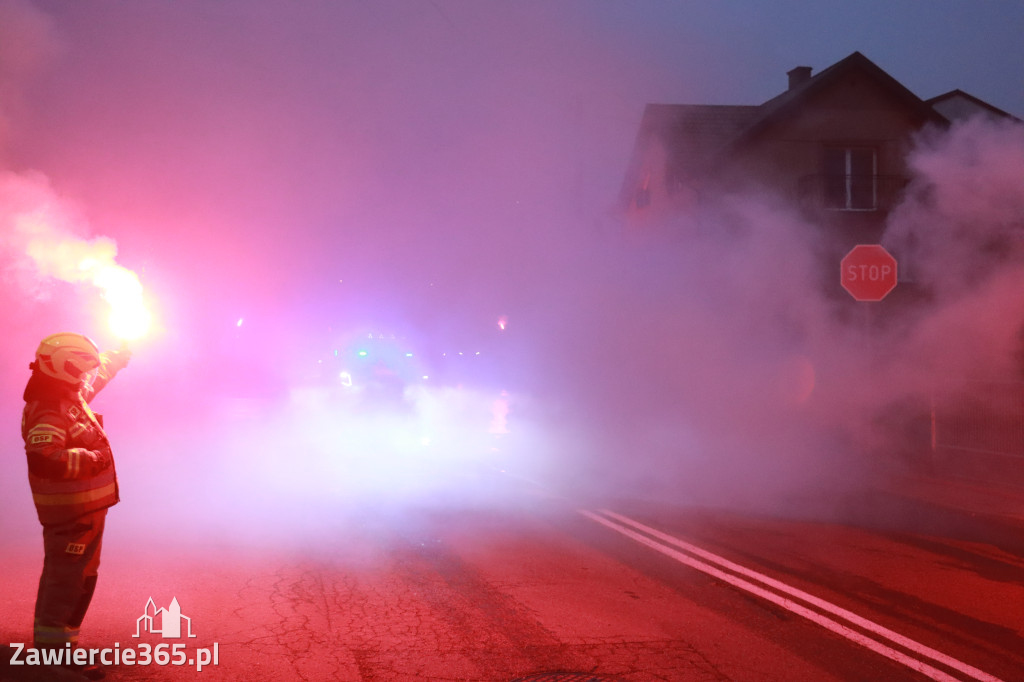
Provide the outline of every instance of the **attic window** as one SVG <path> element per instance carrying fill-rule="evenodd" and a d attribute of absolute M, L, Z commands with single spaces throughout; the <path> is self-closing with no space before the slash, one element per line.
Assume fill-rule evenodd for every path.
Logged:
<path fill-rule="evenodd" d="M 825 149 L 823 165 L 825 207 L 836 210 L 865 211 L 877 210 L 878 205 L 877 199 L 878 191 L 877 160 L 876 149 L 868 147 L 834 147 Z"/>

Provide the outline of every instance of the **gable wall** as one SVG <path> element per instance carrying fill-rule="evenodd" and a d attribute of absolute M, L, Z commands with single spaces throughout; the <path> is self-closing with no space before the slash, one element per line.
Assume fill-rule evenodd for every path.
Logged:
<path fill-rule="evenodd" d="M 738 153 L 736 160 L 743 175 L 749 175 L 766 181 L 777 190 L 796 193 L 795 181 L 802 176 L 820 173 L 823 150 L 828 145 L 866 145 L 878 148 L 878 173 L 885 175 L 903 175 L 907 171 L 904 160 L 914 133 L 924 123 L 916 112 L 864 74 L 855 73 L 837 80 L 827 89 L 814 94 L 792 111 L 767 127 Z"/>
<path fill-rule="evenodd" d="M 735 188 L 758 186 L 793 201 L 810 221 L 828 229 L 835 235 L 837 248 L 880 239 L 887 211 L 893 207 L 907 172 L 905 160 L 915 133 L 926 123 L 917 110 L 866 74 L 855 72 L 833 82 L 829 87 L 810 96 L 774 121 L 737 149 L 723 178 L 727 186 Z M 859 212 L 827 210 L 817 200 L 821 193 L 824 149 L 831 146 L 862 146 L 876 148 L 879 179 L 879 210 Z"/>

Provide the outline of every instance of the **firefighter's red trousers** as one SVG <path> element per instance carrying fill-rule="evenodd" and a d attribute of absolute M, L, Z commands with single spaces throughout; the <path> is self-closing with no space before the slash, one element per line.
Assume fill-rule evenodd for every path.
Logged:
<path fill-rule="evenodd" d="M 35 605 L 34 639 L 36 647 L 62 647 L 69 641 L 74 648 L 77 644 L 81 625 L 95 590 L 106 511 L 102 509 L 65 523 L 43 526 L 44 552 L 44 564 Z"/>

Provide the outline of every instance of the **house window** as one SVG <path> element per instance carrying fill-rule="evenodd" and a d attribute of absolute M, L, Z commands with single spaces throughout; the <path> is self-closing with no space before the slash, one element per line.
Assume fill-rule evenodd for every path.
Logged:
<path fill-rule="evenodd" d="M 826 148 L 824 156 L 824 196 L 825 206 L 830 209 L 855 211 L 877 209 L 878 180 L 876 149 L 861 147 Z"/>

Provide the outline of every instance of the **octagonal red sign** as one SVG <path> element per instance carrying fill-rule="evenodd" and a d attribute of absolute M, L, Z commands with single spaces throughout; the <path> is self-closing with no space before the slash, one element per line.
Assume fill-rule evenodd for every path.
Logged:
<path fill-rule="evenodd" d="M 880 301 L 894 289 L 897 283 L 897 263 L 894 257 L 879 244 L 862 244 L 854 247 L 841 261 L 841 284 L 857 301 Z"/>

